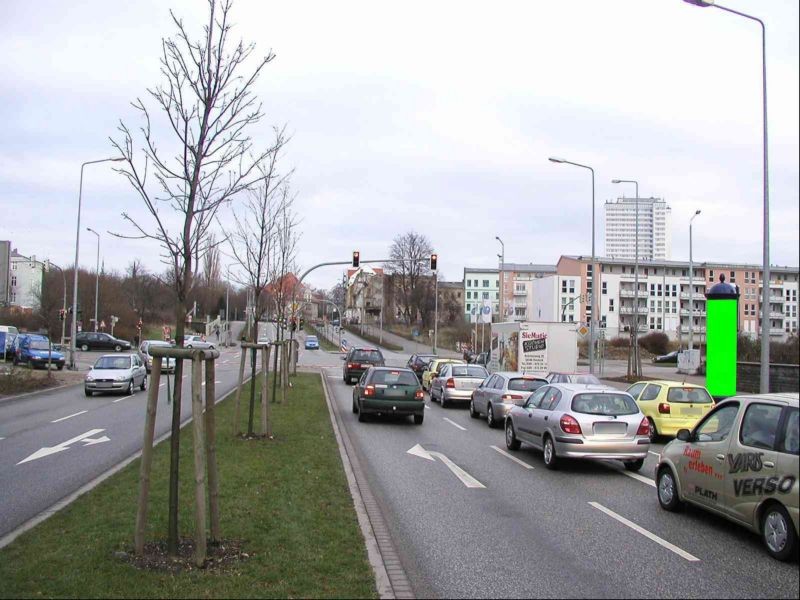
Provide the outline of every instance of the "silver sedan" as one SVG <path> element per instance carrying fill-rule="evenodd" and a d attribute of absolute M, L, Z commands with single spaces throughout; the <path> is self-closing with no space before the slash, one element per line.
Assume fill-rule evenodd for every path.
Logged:
<path fill-rule="evenodd" d="M 438 375 L 431 379 L 430 390 L 431 400 L 438 400 L 443 408 L 453 401 L 461 401 L 466 402 L 470 400 L 474 389 L 478 387 L 489 374 L 484 367 L 477 365 L 470 365 L 455 363 L 445 363 L 440 367 Z"/>
<path fill-rule="evenodd" d="M 203 339 L 204 336 L 196 335 L 185 335 L 184 338 L 184 347 L 188 349 L 214 349 L 215 345 L 211 342 L 209 342 Z"/>
<path fill-rule="evenodd" d="M 630 395 L 606 386 L 578 384 L 550 384 L 540 388 L 528 398 L 513 406 L 505 422 L 506 445 L 511 450 L 518 450 L 523 442 L 542 450 L 545 466 L 554 470 L 561 458 L 601 459 L 614 459 L 622 461 L 628 470 L 635 471 L 641 469 L 650 446 L 648 421 Z"/>
<path fill-rule="evenodd" d="M 494 373 L 485 380 L 473 391 L 470 403 L 470 416 L 477 419 L 484 415 L 490 428 L 502 423 L 515 402 L 526 400 L 532 393 L 540 387 L 547 384 L 547 380 L 542 377 L 527 375 L 520 372 L 513 372 L 507 371 Z"/>
<path fill-rule="evenodd" d="M 147 389 L 147 370 L 138 355 L 124 355 L 114 354 L 101 356 L 86 376 L 84 388 L 86 396 L 91 396 L 96 392 L 122 392 L 131 396 L 137 386 L 143 391 Z"/>

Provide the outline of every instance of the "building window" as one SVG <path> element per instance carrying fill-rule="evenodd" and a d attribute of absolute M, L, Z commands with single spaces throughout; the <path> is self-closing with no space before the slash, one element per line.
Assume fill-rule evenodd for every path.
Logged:
<path fill-rule="evenodd" d="M 677 297 L 677 284 L 673 284 L 672 287 L 672 295 L 673 297 Z"/>
<path fill-rule="evenodd" d="M 16 263 L 12 263 L 11 266 L 11 270 L 14 271 L 17 269 L 17 265 Z"/>
<path fill-rule="evenodd" d="M 714 272 L 713 270 L 709 270 L 709 282 L 713 282 L 714 280 Z"/>
<path fill-rule="evenodd" d="M 609 299 L 609 312 L 614 312 L 614 299 L 612 298 L 613 299 Z"/>
<path fill-rule="evenodd" d="M 562 280 L 561 285 L 562 283 L 562 291 L 561 289 L 562 294 L 568 293 L 567 292 L 567 284 L 566 280 Z"/>
<path fill-rule="evenodd" d="M 658 284 L 657 287 L 657 294 L 658 296 L 662 296 L 664 295 L 662 289 L 662 284 Z"/>
<path fill-rule="evenodd" d="M 730 279 L 729 283 L 735 283 L 736 281 L 736 276 L 734 271 L 730 271 Z"/>
<path fill-rule="evenodd" d="M 655 288 L 655 284 L 650 284 L 650 296 L 654 296 L 653 297 L 656 295 Z"/>
<path fill-rule="evenodd" d="M 602 292 L 600 292 L 604 295 L 607 295 L 607 282 L 602 282 L 601 287 L 602 285 Z"/>
<path fill-rule="evenodd" d="M 525 292 L 526 290 L 525 285 L 520 283 L 516 283 L 518 284 L 515 284 L 515 291 L 520 292 Z"/>
<path fill-rule="evenodd" d="M 570 294 L 574 294 L 575 292 L 575 284 L 574 280 L 569 280 L 569 292 Z"/>
<path fill-rule="evenodd" d="M 471 304 L 472 303 L 467 303 L 466 306 L 466 311 L 469 312 L 470 312 L 472 307 Z"/>
<path fill-rule="evenodd" d="M 489 298 L 489 292 L 483 292 L 483 298 L 484 300 L 488 300 Z"/>
<path fill-rule="evenodd" d="M 484 288 L 488 288 L 489 286 L 489 280 L 483 280 L 483 286 Z"/>
<path fill-rule="evenodd" d="M 518 317 L 525 317 L 526 311 L 526 309 L 524 308 L 519 307 L 515 307 L 515 316 Z"/>
<path fill-rule="evenodd" d="M 499 289 L 499 279 L 495 281 L 495 287 L 498 287 Z"/>
<path fill-rule="evenodd" d="M 499 299 L 499 292 L 496 292 L 495 297 L 497 299 Z"/>
<path fill-rule="evenodd" d="M 17 280 L 16 275 L 12 275 L 11 280 L 11 285 L 12 287 L 16 287 L 17 285 Z"/>

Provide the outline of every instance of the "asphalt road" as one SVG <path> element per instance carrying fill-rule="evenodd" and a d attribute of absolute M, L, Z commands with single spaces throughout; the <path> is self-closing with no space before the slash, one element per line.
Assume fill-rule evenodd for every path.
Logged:
<path fill-rule="evenodd" d="M 545 469 L 539 452 L 524 446 L 520 451 L 507 453 L 502 429 L 489 429 L 484 421 L 471 419 L 465 407 L 444 409 L 430 401 L 423 426 L 415 426 L 410 419 L 359 422 L 351 410 L 353 387 L 343 383 L 335 355 L 321 353 L 314 358 L 303 356 L 309 364 L 327 365 L 324 370 L 343 420 L 390 528 L 417 596 L 423 597 L 797 597 L 799 581 L 797 565 L 781 563 L 767 556 L 758 537 L 720 518 L 692 508 L 675 515 L 659 508 L 652 476 L 661 444 L 654 445 L 643 470 L 632 476 L 618 462 L 571 462 L 556 472 Z M 438 456 L 432 461 L 407 452 L 418 444 L 426 451 L 439 452 L 485 487 L 467 487 Z M 401 366 L 408 356 L 386 352 L 387 364 Z"/>

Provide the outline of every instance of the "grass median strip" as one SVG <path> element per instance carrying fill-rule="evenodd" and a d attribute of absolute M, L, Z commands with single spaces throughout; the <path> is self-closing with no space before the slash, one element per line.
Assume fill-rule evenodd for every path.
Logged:
<path fill-rule="evenodd" d="M 247 559 L 216 571 L 191 570 L 175 574 L 137 569 L 115 556 L 116 552 L 132 552 L 138 481 L 138 460 L 0 551 L 0 597 L 241 597 L 376 597 L 375 586 L 328 415 L 319 375 L 300 373 L 294 377 L 287 404 L 272 404 L 274 438 L 273 442 L 236 440 L 232 435 L 232 402 L 221 402 L 217 409 L 217 456 L 219 472 L 222 538 L 240 540 Z M 166 441 L 155 448 L 147 538 L 149 542 L 166 538 L 169 445 Z M 193 537 L 192 429 L 186 427 L 181 438 L 181 536 Z M 246 385 L 242 397 L 250 396 Z"/>

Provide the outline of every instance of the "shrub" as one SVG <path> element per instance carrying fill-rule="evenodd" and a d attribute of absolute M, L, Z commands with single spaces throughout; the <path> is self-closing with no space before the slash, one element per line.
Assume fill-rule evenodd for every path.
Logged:
<path fill-rule="evenodd" d="M 621 336 L 613 338 L 609 341 L 609 345 L 616 348 L 625 348 L 629 346 L 629 338 Z"/>
<path fill-rule="evenodd" d="M 657 355 L 662 355 L 669 352 L 669 339 L 666 333 L 659 332 L 653 332 L 641 337 L 638 341 L 640 346 L 652 354 Z"/>

